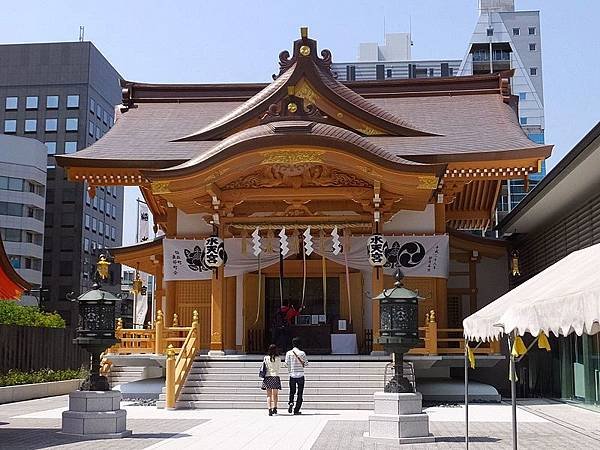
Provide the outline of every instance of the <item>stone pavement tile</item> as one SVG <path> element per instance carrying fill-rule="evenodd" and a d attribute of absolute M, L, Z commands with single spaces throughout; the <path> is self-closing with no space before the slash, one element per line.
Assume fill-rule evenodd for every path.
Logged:
<path fill-rule="evenodd" d="M 600 440 L 553 423 L 527 423 L 519 425 L 519 448 L 524 449 L 538 450 L 542 448 L 557 449 L 593 449 L 600 448 Z M 385 450 L 399 447 L 392 445 L 376 445 L 362 441 L 363 433 L 368 430 L 368 422 L 358 421 L 329 421 L 313 445 L 312 449 L 342 449 L 347 450 L 370 449 Z M 470 425 L 470 446 L 474 449 L 512 449 L 512 435 L 510 424 L 502 423 L 481 422 Z M 402 445 L 402 450 L 417 449 L 423 450 L 436 449 L 464 449 L 464 422 L 430 422 L 430 431 L 436 436 L 437 440 L 435 444 Z"/>
<path fill-rule="evenodd" d="M 39 411 L 65 407 L 68 407 L 68 395 L 63 395 L 61 396 L 49 397 L 12 403 L 0 404 L 0 422 L 7 418 L 19 415 L 38 412 Z"/>
<path fill-rule="evenodd" d="M 108 449 L 131 450 L 143 449 L 169 438 L 176 442 L 177 438 L 185 436 L 185 431 L 208 420 L 179 419 L 175 420 L 140 419 L 131 419 L 127 421 L 127 428 L 133 431 L 133 437 L 123 439 L 87 440 L 58 433 L 61 423 L 60 419 L 43 419 L 8 419 L 8 424 L 6 418 L 0 426 L 0 448 L 13 450 L 33 450 L 57 447 L 61 449 L 76 449 L 87 450 Z"/>

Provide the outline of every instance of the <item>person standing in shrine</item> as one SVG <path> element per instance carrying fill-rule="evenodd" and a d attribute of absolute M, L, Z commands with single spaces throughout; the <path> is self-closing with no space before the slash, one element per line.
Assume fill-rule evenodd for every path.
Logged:
<path fill-rule="evenodd" d="M 303 394 L 305 382 L 304 369 L 308 364 L 306 353 L 300 349 L 301 343 L 299 337 L 293 337 L 292 342 L 293 348 L 286 353 L 285 362 L 290 376 L 289 383 L 290 389 L 289 394 L 288 413 L 300 416 L 301 412 L 300 410 L 303 402 Z M 294 398 L 297 391 L 297 397 L 294 403 Z"/>

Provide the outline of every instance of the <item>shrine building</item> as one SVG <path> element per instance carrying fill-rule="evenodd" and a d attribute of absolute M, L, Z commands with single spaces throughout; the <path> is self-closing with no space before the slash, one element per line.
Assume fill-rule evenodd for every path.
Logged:
<path fill-rule="evenodd" d="M 122 342 L 120 351 L 165 353 L 155 328 L 158 320 L 172 329 L 197 325 L 198 338 L 193 350 L 219 354 L 264 352 L 274 338 L 278 311 L 290 305 L 300 310 L 288 333 L 302 336 L 307 352 L 314 354 L 377 352 L 381 350 L 375 342 L 379 328 L 378 304 L 370 299 L 392 284 L 394 270 L 402 269 L 405 285 L 422 295 L 419 317 L 425 344 L 413 354 L 463 354 L 461 320 L 508 290 L 509 265 L 503 241 L 478 237 L 472 231 L 490 230 L 502 182 L 536 174 L 553 147 L 532 142 L 523 132 L 518 121 L 518 96 L 511 95 L 511 71 L 473 76 L 340 83 L 331 69 L 332 52 L 319 49 L 304 27 L 291 52 L 279 54 L 279 69 L 271 83 L 199 84 L 152 84 L 123 81 L 123 99 L 115 125 L 100 141 L 77 153 L 55 157 L 71 181 L 86 183 L 90 196 L 102 185 L 139 186 L 160 231 L 156 239 L 127 247 L 108 249 L 114 260 L 155 276 L 155 311 L 147 316 L 148 330 Z M 479 351 L 496 353 L 499 349 L 485 345 Z M 373 247 L 373 235 L 381 245 Z"/>

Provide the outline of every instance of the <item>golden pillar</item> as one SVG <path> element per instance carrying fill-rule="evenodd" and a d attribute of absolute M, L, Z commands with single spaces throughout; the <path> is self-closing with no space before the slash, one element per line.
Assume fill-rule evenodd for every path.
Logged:
<path fill-rule="evenodd" d="M 224 310 L 224 298 L 226 293 L 226 289 L 224 271 L 224 267 L 222 266 L 213 271 L 211 282 L 211 331 L 210 350 L 209 354 L 216 355 L 220 355 L 224 354 L 223 328 Z"/>

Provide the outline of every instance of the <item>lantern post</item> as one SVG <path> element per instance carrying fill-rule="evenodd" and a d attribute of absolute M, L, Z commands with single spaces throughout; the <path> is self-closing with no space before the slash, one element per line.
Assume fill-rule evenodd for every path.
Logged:
<path fill-rule="evenodd" d="M 422 396 L 404 375 L 404 354 L 420 343 L 418 324 L 418 301 L 422 299 L 417 293 L 404 287 L 402 283 L 403 273 L 398 269 L 395 274 L 394 288 L 384 290 L 372 300 L 380 302 L 380 333 L 376 343 L 382 344 L 385 350 L 393 355 L 393 376 L 384 382 L 383 392 L 375 392 L 374 397 L 374 414 L 369 416 L 369 431 L 364 434 L 365 440 L 385 444 L 409 444 L 434 442 L 435 438 L 429 432 L 429 423 L 427 414 L 422 412 Z"/>
<path fill-rule="evenodd" d="M 74 343 L 86 349 L 90 354 L 90 371 L 80 390 L 69 394 L 69 410 L 62 413 L 62 433 L 96 439 L 125 437 L 131 435 L 131 431 L 126 430 L 126 410 L 120 409 L 121 391 L 111 391 L 107 378 L 100 373 L 101 353 L 119 341 L 115 336 L 115 307 L 119 297 L 101 288 L 101 281 L 108 278 L 110 264 L 105 255 L 100 255 L 95 272 L 92 276 L 94 283 L 91 290 L 81 295 L 76 299 L 79 304 L 79 322 Z"/>

